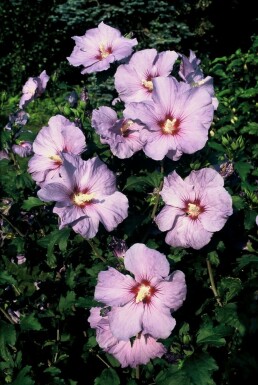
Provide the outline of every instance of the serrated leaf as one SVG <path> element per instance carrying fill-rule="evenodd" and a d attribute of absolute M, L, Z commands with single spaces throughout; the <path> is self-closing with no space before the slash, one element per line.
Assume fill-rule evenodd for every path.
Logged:
<path fill-rule="evenodd" d="M 245 206 L 246 205 L 244 200 L 239 196 L 232 196 L 233 206 L 238 210 L 240 210 L 244 208 Z"/>
<path fill-rule="evenodd" d="M 226 303 L 228 302 L 238 294 L 242 288 L 242 283 L 240 279 L 239 278 L 227 277 L 221 280 L 218 286 L 220 294 L 224 292 L 224 300 Z"/>
<path fill-rule="evenodd" d="M 62 313 L 66 313 L 71 311 L 72 306 L 74 306 L 76 302 L 76 296 L 74 291 L 68 291 L 65 297 L 63 296 L 61 296 L 59 303 L 59 311 Z"/>
<path fill-rule="evenodd" d="M 162 371 L 157 375 L 156 380 L 156 384 L 159 385 L 192 385 L 190 380 L 184 370 L 180 369 L 175 365 L 173 365 L 167 370 Z"/>
<path fill-rule="evenodd" d="M 239 162 L 235 162 L 234 165 L 235 170 L 236 170 L 243 181 L 245 181 L 246 180 L 247 176 L 250 172 L 251 168 L 252 170 L 252 165 L 246 162 L 242 161 L 237 161 Z"/>
<path fill-rule="evenodd" d="M 232 327 L 239 331 L 240 335 L 244 335 L 245 331 L 245 327 L 241 321 L 240 322 L 239 317 L 237 311 L 237 304 L 235 303 L 229 303 L 224 306 L 216 309 L 216 318 L 219 323 L 223 323 Z"/>
<path fill-rule="evenodd" d="M 31 370 L 31 366 L 28 366 L 28 365 L 21 369 L 16 378 L 10 385 L 35 385 L 35 381 L 33 380 L 29 374 L 30 370 Z"/>
<path fill-rule="evenodd" d="M 101 374 L 100 377 L 97 377 L 94 382 L 94 385 L 104 385 L 102 384 L 109 385 L 120 385 L 120 380 L 116 372 L 113 368 L 106 368 L 108 369 L 104 369 Z"/>
<path fill-rule="evenodd" d="M 248 265 L 252 263 L 258 263 L 258 256 L 253 254 L 246 254 L 239 258 L 237 258 L 238 267 L 234 270 L 237 272 L 242 269 Z"/>
<path fill-rule="evenodd" d="M 5 323 L 6 322 L 0 321 L 0 354 L 2 358 L 6 361 L 10 360 L 10 355 L 8 349 L 8 345 L 13 346 L 15 345 L 16 339 L 16 333 L 14 325 Z"/>
<path fill-rule="evenodd" d="M 225 345 L 226 341 L 224 337 L 223 337 L 228 331 L 229 330 L 224 327 L 220 327 L 220 326 L 215 327 L 210 323 L 208 324 L 202 325 L 197 334 L 197 336 L 196 343 L 200 345 L 206 344 L 218 347 Z"/>
<path fill-rule="evenodd" d="M 211 377 L 214 371 L 219 370 L 215 360 L 207 352 L 203 352 L 199 354 L 194 354 L 187 358 L 184 362 L 183 369 L 186 373 L 191 382 L 191 385 L 216 385 Z"/>
<path fill-rule="evenodd" d="M 33 313 L 21 318 L 20 324 L 21 330 L 25 331 L 26 330 L 41 330 L 42 328 L 42 327 L 39 321 L 35 316 Z"/>
<path fill-rule="evenodd" d="M 1 271 L 0 274 L 0 284 L 12 284 L 16 285 L 16 281 L 12 276 L 8 274 L 9 273 L 5 271 Z"/>
<path fill-rule="evenodd" d="M 29 197 L 28 199 L 24 201 L 23 205 L 20 207 L 26 211 L 28 211 L 35 207 L 42 206 L 42 205 L 46 205 L 46 203 L 41 201 L 39 198 L 35 197 Z"/>

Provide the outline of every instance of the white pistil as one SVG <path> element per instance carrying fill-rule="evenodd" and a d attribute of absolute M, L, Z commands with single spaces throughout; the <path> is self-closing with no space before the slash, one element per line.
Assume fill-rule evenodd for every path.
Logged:
<path fill-rule="evenodd" d="M 95 194 L 94 193 L 88 194 L 82 193 L 78 193 L 73 195 L 73 200 L 75 204 L 79 206 L 83 206 L 84 204 L 89 202 L 93 199 Z"/>
<path fill-rule="evenodd" d="M 173 120 L 169 119 L 166 119 L 166 120 L 162 127 L 163 132 L 167 134 L 172 134 L 176 129 L 175 124 L 176 126 L 177 120 L 176 118 L 171 119 Z"/>
<path fill-rule="evenodd" d="M 102 59 L 104 59 L 110 55 L 110 51 L 107 49 L 105 47 L 104 43 L 103 43 L 99 45 L 99 49 L 100 53 Z"/>
<path fill-rule="evenodd" d="M 188 203 L 187 212 L 188 215 L 195 218 L 199 215 L 201 211 L 200 206 L 197 205 L 192 203 Z"/>
<path fill-rule="evenodd" d="M 58 163 L 62 164 L 63 163 L 61 157 L 60 156 L 56 154 L 57 155 L 53 155 L 49 156 L 50 159 Z"/>
<path fill-rule="evenodd" d="M 136 303 L 138 303 L 144 300 L 145 298 L 150 296 L 151 295 L 150 292 L 151 288 L 150 286 L 142 285 L 141 285 L 137 295 L 136 298 Z"/>
<path fill-rule="evenodd" d="M 149 90 L 147 91 L 152 91 L 153 89 L 153 84 L 151 80 L 147 81 L 149 80 L 142 80 L 142 85 L 147 89 Z"/>

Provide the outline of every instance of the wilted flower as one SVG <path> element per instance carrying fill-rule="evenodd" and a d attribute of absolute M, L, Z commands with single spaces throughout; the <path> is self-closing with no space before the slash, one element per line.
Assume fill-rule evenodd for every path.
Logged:
<path fill-rule="evenodd" d="M 21 315 L 19 310 L 12 310 L 10 307 L 8 310 L 8 314 L 14 323 L 16 324 L 20 323 L 20 317 Z"/>
<path fill-rule="evenodd" d="M 115 237 L 113 237 L 111 243 L 110 241 L 109 246 L 115 255 L 115 256 L 119 258 L 123 258 L 128 248 L 125 241 L 121 239 L 119 239 Z"/>
<path fill-rule="evenodd" d="M 138 365 L 143 364 L 147 364 L 150 360 L 161 356 L 166 352 L 166 348 L 161 343 L 156 341 L 152 336 L 140 334 L 136 336 L 133 342 L 120 340 L 118 339 L 112 334 L 109 323 L 108 314 L 104 316 L 102 314 L 102 309 L 99 307 L 95 307 L 90 310 L 90 316 L 88 320 L 92 328 L 96 329 L 96 339 L 100 347 L 106 352 L 113 355 L 120 363 L 122 367 L 130 366 L 134 368 Z"/>
<path fill-rule="evenodd" d="M 108 306 L 112 307 L 108 315 L 111 332 L 114 336 L 120 340 L 126 340 L 140 333 L 150 335 L 155 338 L 167 338 L 175 326 L 176 322 L 171 315 L 171 311 L 176 311 L 182 304 L 186 296 L 186 287 L 184 273 L 178 270 L 169 275 L 169 263 L 164 255 L 157 251 L 149 248 L 142 244 L 138 243 L 129 248 L 125 253 L 124 262 L 125 268 L 135 275 L 135 279 L 128 275 L 124 275 L 115 269 L 110 267 L 107 271 L 100 272 L 98 276 L 98 282 L 95 289 L 94 299 Z"/>
<path fill-rule="evenodd" d="M 68 102 L 72 108 L 76 107 L 77 103 L 79 99 L 79 97 L 77 93 L 75 92 L 77 91 L 73 91 L 66 97 L 68 98 L 66 98 Z"/>
<path fill-rule="evenodd" d="M 41 96 L 42 94 L 45 90 L 50 77 L 47 74 L 45 70 L 37 77 L 30 77 L 27 81 L 23 87 L 22 92 L 23 94 L 20 100 L 19 104 L 19 108 L 21 109 L 27 105 L 30 102 L 37 97 Z"/>
<path fill-rule="evenodd" d="M 64 159 L 63 166 L 59 169 L 61 178 L 56 178 L 50 183 L 46 183 L 38 193 L 39 198 L 44 201 L 57 201 L 53 211 L 60 217 L 60 229 L 66 226 L 70 225 L 74 231 L 86 238 L 91 238 L 95 236 L 98 230 L 99 222 L 103 224 L 107 231 L 111 231 L 128 216 L 128 201 L 125 195 L 116 190 L 116 185 L 115 174 L 107 168 L 107 166 L 96 157 L 85 161 L 78 157 L 67 154 L 62 155 Z"/>
<path fill-rule="evenodd" d="M 212 102 L 215 110 L 217 109 L 218 105 L 218 99 L 214 95 L 213 78 L 209 76 L 205 77 L 204 76 L 203 72 L 199 66 L 201 62 L 196 56 L 194 52 L 191 49 L 189 58 L 182 54 L 180 54 L 182 60 L 180 64 L 179 74 L 182 79 L 193 87 L 205 87 L 207 91 L 208 91 L 212 98 Z"/>
<path fill-rule="evenodd" d="M 208 131 L 212 122 L 214 110 L 209 93 L 203 88 L 192 88 L 187 84 L 179 81 L 171 77 L 153 79 L 153 92 L 152 101 L 128 104 L 124 112 L 124 117 L 140 121 L 147 126 L 142 131 L 141 137 L 142 141 L 146 143 L 143 148 L 146 155 L 155 160 L 161 160 L 166 156 L 173 160 L 178 160 L 183 153 L 191 154 L 203 148 L 208 139 Z"/>
<path fill-rule="evenodd" d="M 63 153 L 71 153 L 77 155 L 81 154 L 85 150 L 86 146 L 85 138 L 83 133 L 77 126 L 62 115 L 57 115 L 50 118 L 48 125 L 42 128 L 39 132 L 33 144 L 34 156 L 29 161 L 28 166 L 28 170 L 34 180 L 40 185 L 45 182 L 51 180 L 54 176 L 58 175 L 59 169 L 63 162 L 61 157 Z"/>
<path fill-rule="evenodd" d="M 120 31 L 107 25 L 102 21 L 97 28 L 90 29 L 86 31 L 85 35 L 81 36 L 74 36 L 73 38 L 76 44 L 72 52 L 71 56 L 66 58 L 72 66 L 83 66 L 82 74 L 96 72 L 106 70 L 111 66 L 109 65 L 115 61 L 123 59 L 131 55 L 133 46 L 137 45 L 137 40 L 126 38 L 121 35 Z"/>
<path fill-rule="evenodd" d="M 157 53 L 156 49 L 147 49 L 136 52 L 132 56 L 128 64 L 119 65 L 115 75 L 115 87 L 119 94 L 120 99 L 126 103 L 143 101 L 147 100 L 151 100 L 152 96 L 153 86 L 152 79 L 159 77 L 167 77 L 171 72 L 178 55 L 175 51 L 168 51 Z"/>
<path fill-rule="evenodd" d="M 10 159 L 7 151 L 5 150 L 0 150 L 0 160 L 7 159 L 9 160 Z"/>
<path fill-rule="evenodd" d="M 12 150 L 13 152 L 21 157 L 27 157 L 32 155 L 33 153 L 32 143 L 27 141 L 20 141 L 19 144 L 15 144 L 12 146 Z"/>
<path fill-rule="evenodd" d="M 160 194 L 165 202 L 165 206 L 157 216 L 155 220 L 158 226 L 161 231 L 168 231 L 165 239 L 166 243 L 174 247 L 191 247 L 198 250 L 208 244 L 214 232 L 221 230 L 228 218 L 233 213 L 232 206 L 232 199 L 230 195 L 224 187 L 224 181 L 221 175 L 213 169 L 209 168 L 204 168 L 197 171 L 192 171 L 184 180 L 174 171 L 165 178 L 163 188 Z"/>
<path fill-rule="evenodd" d="M 232 162 L 228 161 L 225 162 L 220 165 L 220 170 L 219 172 L 220 174 L 224 179 L 230 176 L 234 173 L 234 166 Z"/>
<path fill-rule="evenodd" d="M 18 255 L 16 256 L 17 260 L 17 264 L 20 265 L 26 262 L 26 257 L 23 255 Z"/>
<path fill-rule="evenodd" d="M 122 118 L 118 119 L 116 112 L 109 107 L 103 106 L 98 109 L 93 110 L 92 117 L 92 125 L 100 136 L 101 143 L 109 144 L 111 152 L 117 157 L 122 159 L 131 157 L 135 153 L 143 148 L 143 143 L 140 138 L 141 131 L 144 126 L 133 121 L 129 119 Z"/>
<path fill-rule="evenodd" d="M 22 126 L 26 125 L 29 119 L 29 114 L 24 111 L 25 110 L 19 110 L 14 113 L 9 115 L 9 121 L 7 125 L 6 124 L 5 129 L 10 130 L 12 130 L 14 124 L 15 125 Z"/>

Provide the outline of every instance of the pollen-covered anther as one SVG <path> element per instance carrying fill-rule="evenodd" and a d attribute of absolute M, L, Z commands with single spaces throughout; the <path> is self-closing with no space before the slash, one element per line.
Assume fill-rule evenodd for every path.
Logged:
<path fill-rule="evenodd" d="M 147 286 L 142 284 L 139 288 L 138 291 L 135 301 L 137 302 L 135 303 L 138 303 L 145 300 L 146 298 L 151 296 L 151 286 Z"/>
<path fill-rule="evenodd" d="M 123 136 L 124 135 L 125 135 L 128 130 L 133 123 L 133 121 L 131 120 L 126 120 L 121 127 L 120 130 Z"/>
<path fill-rule="evenodd" d="M 172 120 L 168 118 L 162 125 L 162 129 L 163 133 L 168 134 L 174 134 L 178 129 L 178 120 L 175 118 L 172 119 Z"/>
<path fill-rule="evenodd" d="M 59 164 L 62 164 L 63 162 L 60 156 L 56 154 L 54 155 L 49 156 L 50 159 Z"/>
<path fill-rule="evenodd" d="M 103 59 L 107 58 L 110 54 L 111 53 L 111 49 L 110 48 L 106 48 L 104 44 L 103 43 L 99 45 L 99 50 L 101 58 Z"/>
<path fill-rule="evenodd" d="M 142 80 L 142 84 L 148 91 L 152 91 L 153 89 L 153 84 L 151 80 Z"/>
<path fill-rule="evenodd" d="M 189 216 L 193 218 L 197 218 L 201 212 L 202 211 L 200 206 L 193 203 L 188 203 L 186 212 Z"/>
<path fill-rule="evenodd" d="M 95 194 L 93 193 L 89 194 L 80 192 L 79 193 L 75 193 L 72 198 L 73 202 L 78 206 L 83 207 L 93 199 Z"/>

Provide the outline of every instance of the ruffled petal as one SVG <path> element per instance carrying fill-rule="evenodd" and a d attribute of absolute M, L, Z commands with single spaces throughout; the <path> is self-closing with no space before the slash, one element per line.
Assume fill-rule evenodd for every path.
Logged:
<path fill-rule="evenodd" d="M 95 300 L 103 303 L 109 306 L 120 306 L 124 305 L 129 302 L 134 298 L 134 293 L 130 291 L 132 287 L 135 286 L 135 282 L 133 278 L 128 275 L 124 275 L 119 272 L 116 269 L 108 267 L 110 268 L 106 271 L 99 272 L 98 278 L 98 282 L 96 286 L 94 296 Z"/>
<path fill-rule="evenodd" d="M 141 303 L 136 304 L 132 301 L 127 304 L 121 307 L 113 307 L 109 313 L 110 328 L 113 335 L 120 340 L 127 340 L 134 336 L 141 331 L 142 327 L 142 318 L 144 310 L 144 305 Z"/>
<path fill-rule="evenodd" d="M 181 210 L 181 209 L 167 205 L 166 205 L 155 218 L 155 221 L 160 231 L 166 231 L 170 230 L 173 226 L 175 221 L 176 221 L 178 216 L 181 216 L 186 214 Z"/>
<path fill-rule="evenodd" d="M 165 255 L 140 243 L 136 243 L 127 250 L 125 254 L 124 260 L 125 268 L 129 271 L 135 275 L 136 281 L 141 282 L 142 279 L 146 279 L 150 280 L 154 277 L 164 277 L 168 276 L 169 272 L 169 263 L 167 260 Z"/>
<path fill-rule="evenodd" d="M 175 319 L 170 315 L 170 309 L 162 305 L 157 298 L 153 297 L 150 304 L 145 307 L 143 316 L 142 320 L 143 328 L 143 334 L 149 334 L 153 336 L 151 337 L 165 339 L 169 337 L 176 324 Z"/>
<path fill-rule="evenodd" d="M 182 306 L 183 302 L 185 299 L 187 290 L 184 273 L 178 270 L 173 272 L 170 276 L 156 284 L 155 288 L 156 288 L 155 296 L 157 301 L 160 301 L 161 304 L 171 309 L 171 311 L 175 311 Z"/>

